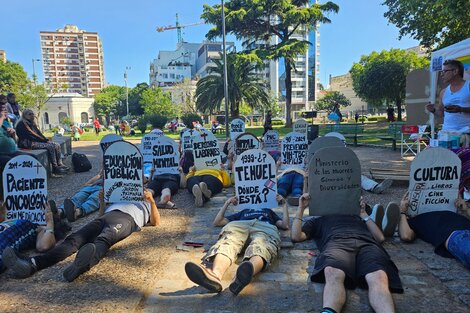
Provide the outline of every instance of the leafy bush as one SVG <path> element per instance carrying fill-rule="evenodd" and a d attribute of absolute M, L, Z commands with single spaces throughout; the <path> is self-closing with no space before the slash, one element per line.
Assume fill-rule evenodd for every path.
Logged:
<path fill-rule="evenodd" d="M 273 126 L 277 125 L 275 126 L 280 125 L 284 125 L 284 121 L 283 121 L 279 119 L 272 119 L 272 124 Z"/>
<path fill-rule="evenodd" d="M 145 134 L 146 129 L 147 131 L 148 121 L 148 117 L 146 116 L 142 116 L 137 123 L 137 128 L 142 132 L 140 133 Z"/>
<path fill-rule="evenodd" d="M 67 117 L 63 117 L 60 121 L 61 124 L 64 125 L 68 126 L 73 123 L 72 119 L 70 117 L 66 116 Z"/>
<path fill-rule="evenodd" d="M 151 124 L 152 126 L 152 128 L 158 128 L 163 130 L 166 123 L 167 123 L 168 119 L 166 116 L 164 116 L 157 114 L 151 114 L 153 115 L 148 115 L 145 117 L 143 118 L 147 121 L 146 122 Z M 139 129 L 141 129 L 140 126 Z"/>
<path fill-rule="evenodd" d="M 181 117 L 181 118 L 183 122 L 188 128 L 192 128 L 193 122 L 197 122 L 198 121 L 202 126 L 203 122 L 201 118 L 198 114 L 192 113 L 187 113 L 182 116 Z"/>

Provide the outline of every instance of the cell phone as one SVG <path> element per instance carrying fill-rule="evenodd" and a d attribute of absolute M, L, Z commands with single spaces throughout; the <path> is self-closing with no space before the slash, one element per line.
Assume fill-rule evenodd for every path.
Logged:
<path fill-rule="evenodd" d="M 204 243 L 197 242 L 193 242 L 187 241 L 183 243 L 183 246 L 201 247 L 205 246 L 204 245 Z"/>

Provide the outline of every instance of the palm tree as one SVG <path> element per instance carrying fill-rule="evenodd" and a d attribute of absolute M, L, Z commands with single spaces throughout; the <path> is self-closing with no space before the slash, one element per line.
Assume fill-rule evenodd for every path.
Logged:
<path fill-rule="evenodd" d="M 268 106 L 270 102 L 270 97 L 267 91 L 267 86 L 254 71 L 261 66 L 235 53 L 231 53 L 227 55 L 228 81 L 228 100 L 231 117 L 239 117 L 239 105 L 244 102 L 253 108 L 258 107 Z M 197 84 L 196 95 L 196 108 L 202 112 L 212 112 L 220 109 L 224 96 L 224 85 L 223 80 L 224 66 L 222 58 L 214 61 L 215 66 L 208 69 L 209 75 L 199 80 Z"/>

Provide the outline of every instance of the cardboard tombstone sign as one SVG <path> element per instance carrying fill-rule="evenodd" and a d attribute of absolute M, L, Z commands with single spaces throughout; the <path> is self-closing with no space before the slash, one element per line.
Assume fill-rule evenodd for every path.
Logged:
<path fill-rule="evenodd" d="M 305 164 L 305 159 L 307 155 L 308 147 L 308 142 L 306 136 L 300 133 L 291 132 L 284 137 L 282 141 L 281 148 L 281 169 L 283 170 L 289 167 L 296 167 L 303 168 Z"/>
<path fill-rule="evenodd" d="M 100 142 L 100 146 L 102 150 L 103 154 L 109 146 L 113 143 L 119 141 L 123 141 L 123 137 L 115 134 L 108 134 L 103 137 Z"/>
<path fill-rule="evenodd" d="M 109 203 L 122 202 L 138 202 L 143 201 L 143 158 L 141 153 L 137 147 L 128 142 L 123 141 L 119 141 L 111 144 L 104 153 L 103 160 L 104 186 L 104 201 Z"/>
<path fill-rule="evenodd" d="M 189 151 L 193 151 L 192 150 L 193 139 L 197 132 L 196 130 L 190 129 L 185 131 L 184 131 L 181 136 L 181 147 L 183 152 Z"/>
<path fill-rule="evenodd" d="M 319 149 L 314 155 L 309 163 L 309 167 L 308 186 L 311 199 L 309 207 L 309 213 L 313 216 L 318 216 L 334 214 L 347 214 L 360 215 L 361 179 L 361 168 L 359 160 L 355 153 L 351 149 L 344 147 L 328 147 Z"/>
<path fill-rule="evenodd" d="M 447 149 L 437 147 L 427 149 L 416 156 L 411 165 L 410 173 L 409 192 L 409 215 L 414 216 L 423 213 L 434 211 L 441 211 L 446 210 L 456 212 L 454 201 L 457 199 L 461 172 L 461 160 L 456 154 Z"/>
<path fill-rule="evenodd" d="M 232 120 L 232 121 L 230 124 L 230 137 L 233 141 L 234 140 L 241 134 L 245 133 L 245 122 L 242 120 L 237 118 L 237 119 Z"/>
<path fill-rule="evenodd" d="M 178 146 L 174 140 L 168 137 L 150 133 L 142 137 L 141 146 L 141 150 L 144 162 L 144 175 L 149 177 L 152 168 L 156 169 L 154 175 L 169 174 L 179 174 L 178 168 L 179 156 Z"/>
<path fill-rule="evenodd" d="M 28 155 L 21 155 L 13 158 L 8 161 L 3 172 L 3 177 L 4 199 L 7 210 L 6 215 L 6 220 L 24 219 L 40 225 L 46 225 L 45 215 L 43 211 L 44 204 L 47 200 L 47 172 L 40 162 L 34 158 Z"/>
<path fill-rule="evenodd" d="M 163 136 L 164 134 L 164 132 L 160 129 L 156 128 L 154 129 L 149 133 L 156 135 L 157 136 Z"/>
<path fill-rule="evenodd" d="M 248 150 L 255 149 L 259 149 L 260 147 L 260 143 L 258 139 L 254 134 L 248 133 L 243 133 L 238 136 L 235 140 L 234 151 L 235 156 L 239 156 L 244 152 Z"/>
<path fill-rule="evenodd" d="M 274 159 L 265 151 L 258 149 L 254 149 L 243 152 L 237 159 L 234 166 L 234 171 L 236 195 L 238 199 L 238 209 L 254 209 L 273 208 L 277 207 L 277 202 L 276 198 L 277 192 L 276 165 Z"/>
<path fill-rule="evenodd" d="M 194 135 L 193 142 L 193 148 L 192 148 L 194 159 L 194 164 L 197 169 L 215 168 L 219 169 L 221 164 L 221 154 L 218 140 L 212 132 L 206 130 L 202 130 L 202 131 Z"/>
<path fill-rule="evenodd" d="M 276 130 L 270 130 L 265 133 L 265 134 L 263 138 L 263 150 L 268 152 L 273 151 L 280 151 L 280 147 L 279 134 Z"/>
<path fill-rule="evenodd" d="M 345 147 L 345 144 L 339 139 L 335 137 L 328 137 L 324 136 L 326 137 L 319 137 L 314 140 L 310 145 L 308 149 L 307 160 L 307 162 L 309 162 L 313 156 L 319 149 L 329 147 Z"/>
<path fill-rule="evenodd" d="M 308 124 L 304 119 L 300 119 L 296 121 L 293 126 L 293 132 L 301 133 L 302 134 L 306 137 L 307 137 L 308 128 Z"/>

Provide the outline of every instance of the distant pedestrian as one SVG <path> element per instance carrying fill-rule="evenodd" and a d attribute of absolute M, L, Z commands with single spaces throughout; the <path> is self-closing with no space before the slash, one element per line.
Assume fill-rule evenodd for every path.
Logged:
<path fill-rule="evenodd" d="M 115 120 L 113 124 L 115 130 L 115 134 L 121 136 L 122 136 L 121 130 L 120 128 L 120 124 L 118 120 Z"/>
<path fill-rule="evenodd" d="M 273 111 L 269 110 L 265 118 L 264 124 L 264 128 L 263 137 L 267 131 L 273 129 L 272 126 L 272 112 Z"/>
<path fill-rule="evenodd" d="M 93 123 L 95 131 L 95 134 L 98 135 L 99 135 L 100 129 L 101 126 L 99 121 L 97 116 L 96 118 L 95 116 L 95 119 Z"/>
<path fill-rule="evenodd" d="M 359 115 L 358 112 L 356 112 L 354 117 L 355 119 L 355 123 L 358 123 L 359 119 Z"/>
<path fill-rule="evenodd" d="M 394 108 L 392 106 L 388 106 L 387 111 L 387 121 L 390 122 L 394 122 L 395 120 L 394 112 Z"/>

